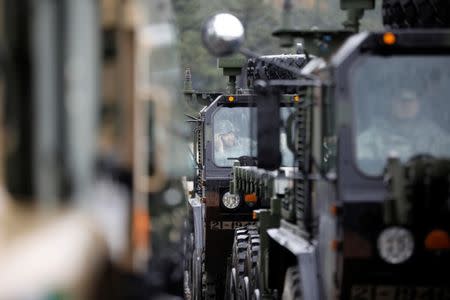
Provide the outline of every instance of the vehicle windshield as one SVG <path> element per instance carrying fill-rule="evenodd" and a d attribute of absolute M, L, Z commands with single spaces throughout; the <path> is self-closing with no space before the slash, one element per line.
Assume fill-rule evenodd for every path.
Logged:
<path fill-rule="evenodd" d="M 216 112 L 213 117 L 214 151 L 214 163 L 220 167 L 231 167 L 236 159 L 242 156 L 250 156 L 257 157 L 256 125 L 251 126 L 256 122 L 251 122 L 251 118 L 256 118 L 256 107 L 221 107 Z M 290 107 L 284 107 L 280 109 L 280 115 L 283 121 L 283 125 L 280 131 L 280 148 L 282 155 L 282 166 L 293 166 L 293 155 L 291 151 L 288 147 L 287 140 L 286 127 L 287 119 L 294 108 Z"/>
<path fill-rule="evenodd" d="M 450 59 L 445 56 L 426 56 L 418 58 L 417 56 L 393 56 L 389 57 L 369 56 L 357 63 L 350 72 L 351 80 L 351 92 L 354 103 L 356 151 L 356 157 L 358 168 L 368 175 L 381 175 L 386 164 L 388 157 L 398 157 L 403 162 L 419 154 L 425 154 L 437 157 L 450 157 Z"/>

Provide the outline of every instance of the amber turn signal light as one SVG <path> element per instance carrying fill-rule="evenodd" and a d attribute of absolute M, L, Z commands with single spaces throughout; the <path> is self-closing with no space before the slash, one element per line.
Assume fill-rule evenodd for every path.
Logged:
<path fill-rule="evenodd" d="M 250 202 L 254 203 L 258 201 L 257 200 L 256 193 L 252 193 L 250 194 L 246 194 L 244 197 L 245 202 Z"/>
<path fill-rule="evenodd" d="M 383 36 L 383 40 L 384 44 L 389 45 L 394 45 L 396 42 L 396 36 L 391 32 L 386 32 Z"/>
<path fill-rule="evenodd" d="M 432 231 L 426 236 L 425 243 L 425 248 L 429 250 L 441 250 L 450 249 L 450 238 L 447 232 L 443 230 L 442 230 L 437 229 Z"/>

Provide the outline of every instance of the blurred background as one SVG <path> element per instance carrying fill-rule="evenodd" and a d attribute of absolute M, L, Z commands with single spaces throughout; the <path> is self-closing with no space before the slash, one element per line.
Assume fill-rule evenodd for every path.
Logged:
<path fill-rule="evenodd" d="M 192 72 L 194 89 L 211 91 L 216 90 L 224 90 L 226 83 L 223 79 L 221 70 L 217 68 L 216 58 L 212 57 L 202 45 L 199 30 L 205 19 L 217 12 L 230 12 L 241 20 L 245 28 L 246 38 L 246 47 L 260 54 L 271 54 L 289 52 L 288 50 L 279 48 L 277 39 L 271 36 L 272 32 L 280 25 L 284 0 L 248 0 L 244 1 L 234 0 L 172 0 L 176 16 L 176 21 L 180 36 L 179 42 L 181 54 L 181 60 L 183 67 L 190 67 Z M 308 29 L 315 27 L 322 29 L 340 29 L 346 17 L 345 13 L 339 9 L 339 0 L 292 0 L 295 24 L 301 29 Z M 375 10 L 366 11 L 361 23 L 361 30 L 382 30 L 381 13 L 381 1 L 377 1 Z M 292 49 L 293 54 L 296 49 Z"/>
<path fill-rule="evenodd" d="M 0 207 L 0 299 L 170 299 L 182 296 L 183 258 L 181 238 L 186 200 L 182 179 L 193 171 L 187 151 L 190 129 L 185 125 L 181 97 L 181 68 L 177 46 L 178 38 L 171 2 L 164 0 L 76 0 L 1 0 L 0 5 L 0 120 L 0 180 L 1 184 Z"/>

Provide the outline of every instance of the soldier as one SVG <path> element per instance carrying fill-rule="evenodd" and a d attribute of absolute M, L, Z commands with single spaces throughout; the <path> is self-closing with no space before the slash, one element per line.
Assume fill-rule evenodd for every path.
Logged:
<path fill-rule="evenodd" d="M 215 158 L 215 163 L 221 166 L 231 166 L 233 161 L 228 158 L 237 158 L 243 156 L 250 156 L 252 149 L 256 149 L 256 145 L 248 138 L 243 136 L 235 127 L 230 121 L 225 119 L 226 120 L 219 120 L 219 122 L 215 128 L 215 134 L 214 138 L 215 152 L 214 150 Z"/>
<path fill-rule="evenodd" d="M 450 147 L 450 135 L 446 132 L 433 120 L 426 116 L 423 110 L 423 103 L 414 92 L 403 90 L 397 97 L 393 98 L 390 107 L 390 116 L 386 119 L 383 114 L 375 114 L 377 118 L 369 127 L 358 136 L 357 143 L 357 157 L 365 171 L 373 172 L 380 171 L 389 155 L 397 156 L 404 161 L 417 154 L 429 154 L 435 156 L 443 156 L 448 155 Z M 369 166 L 369 161 L 372 161 L 373 165 Z M 381 159 L 383 163 L 378 163 Z"/>
<path fill-rule="evenodd" d="M 219 125 L 217 127 L 215 136 L 216 146 L 216 151 L 222 153 L 228 150 L 233 147 L 237 144 L 236 130 L 231 122 L 227 120 L 222 120 L 224 121 L 220 121 Z"/>

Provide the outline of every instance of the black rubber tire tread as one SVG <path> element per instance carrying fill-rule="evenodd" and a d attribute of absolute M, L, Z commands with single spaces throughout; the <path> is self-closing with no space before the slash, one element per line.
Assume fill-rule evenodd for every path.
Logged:
<path fill-rule="evenodd" d="M 241 281 L 240 286 L 242 290 L 241 291 L 242 296 L 241 299 L 246 300 L 250 300 L 250 295 L 251 295 L 250 291 L 249 280 L 248 276 L 244 276 L 243 280 Z"/>
<path fill-rule="evenodd" d="M 246 271 L 247 251 L 249 240 L 251 235 L 257 234 L 257 230 L 256 226 L 252 225 L 249 225 L 235 229 L 232 253 L 231 267 L 236 269 L 236 290 L 233 292 L 237 299 L 244 299 L 244 288 L 243 284 L 245 275 L 247 277 Z"/>
<path fill-rule="evenodd" d="M 382 8 L 383 14 L 383 24 L 392 29 L 403 28 L 450 28 L 450 1 L 446 0 L 383 0 L 383 4 Z"/>
<path fill-rule="evenodd" d="M 259 267 L 260 245 L 260 238 L 259 234 L 250 234 L 249 241 L 247 251 L 246 272 L 249 278 L 250 294 L 252 294 L 254 290 L 260 288 Z"/>
<path fill-rule="evenodd" d="M 284 300 L 301 300 L 303 299 L 301 291 L 301 287 L 300 285 L 301 279 L 296 266 L 287 269 L 286 272 L 282 297 L 281 299 Z"/>
<path fill-rule="evenodd" d="M 236 294 L 237 288 L 235 287 L 236 283 L 235 269 L 229 264 L 228 263 L 227 271 L 227 275 L 225 292 L 224 299 L 231 300 L 235 300 L 239 298 Z"/>
<path fill-rule="evenodd" d="M 257 290 L 254 290 L 252 295 L 251 300 L 260 300 L 260 298 L 261 298 L 259 289 L 255 289 Z"/>

